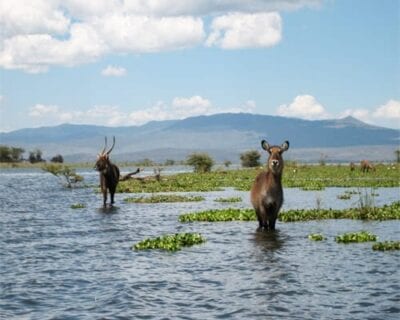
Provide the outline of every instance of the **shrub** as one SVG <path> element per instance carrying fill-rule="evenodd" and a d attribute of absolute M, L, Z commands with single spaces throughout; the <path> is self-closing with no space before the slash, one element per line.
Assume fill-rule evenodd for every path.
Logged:
<path fill-rule="evenodd" d="M 256 167 L 260 166 L 260 159 L 261 155 L 258 151 L 254 150 L 253 150 L 242 153 L 240 156 L 241 164 L 244 167 Z"/>
<path fill-rule="evenodd" d="M 214 160 L 206 153 L 194 153 L 190 155 L 189 155 L 186 162 L 187 164 L 188 165 L 193 167 L 195 172 L 200 173 L 210 172 L 212 167 L 214 164 Z"/>

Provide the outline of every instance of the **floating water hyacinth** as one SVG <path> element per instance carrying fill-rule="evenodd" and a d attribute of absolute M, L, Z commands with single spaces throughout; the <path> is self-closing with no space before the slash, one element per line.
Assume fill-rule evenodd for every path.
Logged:
<path fill-rule="evenodd" d="M 173 234 L 165 235 L 159 237 L 146 239 L 141 241 L 138 243 L 132 246 L 132 249 L 139 250 L 157 249 L 171 251 L 176 251 L 181 250 L 182 247 L 191 246 L 196 244 L 200 244 L 206 242 L 206 240 L 201 234 L 197 233 L 181 233 L 177 234 Z"/>
<path fill-rule="evenodd" d="M 335 236 L 335 241 L 339 243 L 359 243 L 363 242 L 376 241 L 377 237 L 377 236 L 369 232 L 365 231 L 361 231 L 359 232 L 355 232 L 345 233 L 336 237 Z"/>
<path fill-rule="evenodd" d="M 223 203 L 228 203 L 241 202 L 242 200 L 242 198 L 240 197 L 231 197 L 227 198 L 218 198 L 213 201 Z"/>
<path fill-rule="evenodd" d="M 308 239 L 315 241 L 321 241 L 326 239 L 322 234 L 318 233 L 316 233 L 308 235 Z"/>
<path fill-rule="evenodd" d="M 125 202 L 132 203 L 164 203 L 185 202 L 194 202 L 203 201 L 205 198 L 201 196 L 195 196 L 171 195 L 161 195 L 157 194 L 159 195 L 153 195 L 146 197 L 145 196 L 139 197 L 133 197 L 124 199 Z"/>
<path fill-rule="evenodd" d="M 400 241 L 385 241 L 383 242 L 379 242 L 374 244 L 372 247 L 373 250 L 382 251 L 396 250 L 400 250 Z"/>
<path fill-rule="evenodd" d="M 182 222 L 204 221 L 211 222 L 236 221 L 252 221 L 256 220 L 255 210 L 251 209 L 241 209 L 227 208 L 229 209 L 215 210 L 209 210 L 198 212 L 193 213 L 183 214 L 179 216 L 179 221 Z"/>
<path fill-rule="evenodd" d="M 81 203 L 76 203 L 78 204 L 73 204 L 70 206 L 72 210 L 73 209 L 81 209 L 86 207 L 86 205 Z"/>

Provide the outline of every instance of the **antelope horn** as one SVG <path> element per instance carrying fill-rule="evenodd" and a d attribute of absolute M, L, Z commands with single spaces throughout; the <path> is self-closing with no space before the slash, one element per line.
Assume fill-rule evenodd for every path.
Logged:
<path fill-rule="evenodd" d="M 113 143 L 110 149 L 108 150 L 106 154 L 109 155 L 113 149 L 115 144 L 115 136 L 113 136 Z"/>
<path fill-rule="evenodd" d="M 104 155 L 105 151 L 107 147 L 107 137 L 105 137 L 105 144 L 103 149 L 100 154 L 100 155 Z"/>

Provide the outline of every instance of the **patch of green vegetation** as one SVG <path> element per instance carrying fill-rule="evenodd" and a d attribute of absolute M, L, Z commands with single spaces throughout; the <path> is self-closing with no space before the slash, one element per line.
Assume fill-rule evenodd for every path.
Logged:
<path fill-rule="evenodd" d="M 172 195 L 167 195 L 153 194 L 154 195 L 152 195 L 148 197 L 141 196 L 143 197 L 135 197 L 125 198 L 124 201 L 130 203 L 164 203 L 185 202 L 194 202 L 203 201 L 205 198 L 201 196 L 194 196 Z"/>
<path fill-rule="evenodd" d="M 179 215 L 179 221 L 182 222 L 204 221 L 211 222 L 236 221 L 251 221 L 256 220 L 255 210 L 251 209 L 239 209 L 227 208 L 229 209 L 213 210 L 208 210 L 200 212 L 191 213 Z"/>
<path fill-rule="evenodd" d="M 78 204 L 73 204 L 70 206 L 72 210 L 73 209 L 81 209 L 86 207 L 86 205 L 81 203 L 76 203 Z"/>
<path fill-rule="evenodd" d="M 339 235 L 335 237 L 335 241 L 339 243 L 358 243 L 365 242 L 376 241 L 377 237 L 377 236 L 369 232 L 365 231 L 358 231 L 360 232 L 355 232 L 345 233 L 341 235 Z"/>
<path fill-rule="evenodd" d="M 282 211 L 279 215 L 279 220 L 285 222 L 307 221 L 311 220 L 332 219 L 349 219 L 372 220 L 400 220 L 400 201 L 387 205 L 382 206 L 384 207 L 374 207 L 369 210 L 365 208 L 352 208 L 339 210 L 329 209 L 297 209 Z"/>
<path fill-rule="evenodd" d="M 293 222 L 328 219 L 345 219 L 378 220 L 400 220 L 400 201 L 381 207 L 377 207 L 366 215 L 364 211 L 360 212 L 359 208 L 353 208 L 340 210 L 326 209 L 295 209 L 283 211 L 279 214 L 278 219 L 283 222 Z M 182 222 L 205 221 L 211 222 L 228 221 L 252 221 L 257 220 L 255 212 L 253 209 L 247 209 L 227 208 L 225 209 L 215 209 L 192 213 L 183 214 L 179 216 L 179 221 Z"/>
<path fill-rule="evenodd" d="M 226 203 L 230 203 L 241 202 L 242 200 L 242 198 L 240 197 L 231 197 L 227 198 L 218 198 L 214 200 L 215 202 Z"/>
<path fill-rule="evenodd" d="M 176 251 L 181 250 L 182 247 L 192 246 L 196 244 L 200 244 L 206 242 L 206 240 L 201 234 L 197 233 L 179 233 L 161 236 L 156 238 L 151 238 L 143 240 L 132 246 L 132 249 L 139 250 L 157 249 L 171 251 Z"/>
<path fill-rule="evenodd" d="M 351 199 L 351 195 L 347 193 L 342 194 L 338 195 L 337 194 L 337 199 L 343 200 L 347 200 Z"/>
<path fill-rule="evenodd" d="M 326 239 L 322 234 L 318 233 L 315 233 L 308 235 L 308 239 L 315 241 L 321 241 Z"/>
<path fill-rule="evenodd" d="M 363 174 L 359 171 L 350 172 L 349 168 L 345 166 L 333 166 L 327 165 L 323 166 L 313 165 L 302 166 L 289 163 L 285 168 L 282 181 L 284 188 L 302 188 L 305 190 L 320 190 L 327 187 L 400 187 L 400 164 L 397 164 L 395 169 L 388 170 L 386 165 L 376 165 L 376 171 L 369 174 Z M 153 179 L 145 180 L 132 179 L 119 183 L 117 192 L 141 193 L 140 192 L 150 193 L 161 192 L 195 192 L 218 191 L 228 187 L 232 187 L 238 190 L 249 191 L 257 174 L 262 170 L 252 168 L 251 169 L 229 170 L 220 170 L 203 173 L 181 173 L 173 175 L 165 175 L 159 182 Z"/>
<path fill-rule="evenodd" d="M 373 244 L 372 248 L 373 250 L 382 251 L 396 250 L 400 250 L 400 241 L 386 241 L 382 242 L 378 242 L 374 244 Z"/>

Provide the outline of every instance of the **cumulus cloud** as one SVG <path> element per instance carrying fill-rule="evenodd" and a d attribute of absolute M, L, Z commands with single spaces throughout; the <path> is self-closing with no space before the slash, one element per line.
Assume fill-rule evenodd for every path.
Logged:
<path fill-rule="evenodd" d="M 113 66 L 110 65 L 101 71 L 101 74 L 104 76 L 109 76 L 120 77 L 126 75 L 127 72 L 125 68 L 121 67 Z"/>
<path fill-rule="evenodd" d="M 280 14 L 270 11 L 292 10 L 307 6 L 316 6 L 321 0 L 252 0 L 251 2 L 242 0 L 132 0 L 128 1 L 112 0 L 51 0 L 2 0 L 0 6 L 0 66 L 9 69 L 19 69 L 29 72 L 44 72 L 53 65 L 73 66 L 94 61 L 108 54 L 156 52 L 170 50 L 185 49 L 203 44 L 206 39 L 207 46 L 218 46 L 225 49 L 235 49 L 247 47 L 266 47 L 274 45 L 280 41 L 282 24 Z M 205 31 L 204 18 L 211 15 L 214 17 L 211 26 L 211 33 L 207 36 Z"/>
<path fill-rule="evenodd" d="M 278 115 L 288 117 L 296 117 L 310 120 L 323 119 L 330 117 L 328 113 L 325 109 L 324 106 L 319 103 L 316 98 L 311 95 L 307 95 L 302 95 L 296 96 L 292 103 L 288 105 L 285 104 L 278 107 L 277 112 Z"/>
<path fill-rule="evenodd" d="M 339 114 L 339 118 L 351 116 L 360 120 L 367 123 L 377 125 L 385 126 L 400 129 L 400 101 L 391 99 L 384 104 L 375 108 L 374 110 L 370 110 L 362 108 L 350 108 L 345 110 Z"/>
<path fill-rule="evenodd" d="M 133 111 L 125 111 L 118 106 L 111 106 L 105 105 L 95 106 L 86 110 L 66 111 L 61 106 L 37 104 L 30 109 L 28 115 L 36 120 L 39 125 L 58 124 L 68 122 L 74 123 L 115 126 L 128 125 L 141 125 L 151 121 L 157 121 L 182 119 L 194 116 L 207 115 L 229 112 L 248 112 L 255 108 L 255 101 L 247 101 L 241 106 L 230 108 L 220 108 L 215 106 L 207 99 L 197 95 L 190 97 L 176 97 L 168 104 L 160 100 L 152 106 Z"/>
<path fill-rule="evenodd" d="M 375 118 L 392 119 L 396 119 L 400 122 L 400 101 L 398 101 L 391 99 L 386 104 L 382 105 L 375 110 L 372 115 Z"/>
<path fill-rule="evenodd" d="M 206 46 L 218 46 L 224 49 L 235 49 L 257 47 L 267 47 L 275 45 L 281 40 L 282 24 L 280 15 L 275 12 L 271 13 L 257 13 L 253 14 L 233 13 L 215 18 L 212 23 L 211 27 L 212 31 L 206 42 Z"/>

